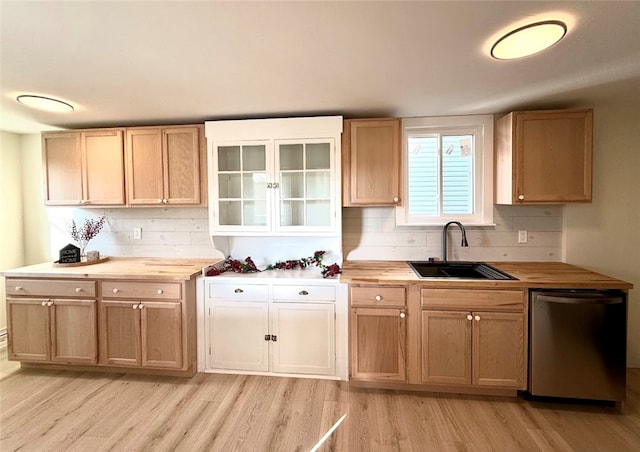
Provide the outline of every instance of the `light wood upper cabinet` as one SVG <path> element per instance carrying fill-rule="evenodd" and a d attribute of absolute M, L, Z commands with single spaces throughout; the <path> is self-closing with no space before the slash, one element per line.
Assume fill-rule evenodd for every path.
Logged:
<path fill-rule="evenodd" d="M 593 109 L 576 109 L 570 110 L 529 111 L 512 112 L 496 121 L 495 128 L 495 203 L 500 204 L 553 204 L 573 202 L 591 202 L 592 183 L 593 113 Z"/>
<path fill-rule="evenodd" d="M 350 339 L 350 378 L 354 380 L 390 382 L 407 382 L 407 357 L 406 353 L 407 337 L 406 304 L 406 287 L 378 286 L 350 286 L 350 327 L 349 331 Z"/>
<path fill-rule="evenodd" d="M 126 129 L 126 158 L 128 193 L 127 198 L 130 205 L 206 205 L 205 147 L 204 128 L 200 125 L 189 126 L 134 128 Z"/>
<path fill-rule="evenodd" d="M 121 205 L 125 204 L 124 187 L 124 166 L 123 129 L 103 129 L 73 132 L 47 133 L 42 134 L 45 193 L 45 204 L 50 205 L 94 206 L 113 205 Z"/>
<path fill-rule="evenodd" d="M 400 204 L 400 180 L 401 144 L 400 119 L 394 118 L 384 119 L 362 119 L 346 120 L 344 124 L 342 143 L 343 195 L 343 206 L 347 207 L 364 206 L 394 206 Z"/>

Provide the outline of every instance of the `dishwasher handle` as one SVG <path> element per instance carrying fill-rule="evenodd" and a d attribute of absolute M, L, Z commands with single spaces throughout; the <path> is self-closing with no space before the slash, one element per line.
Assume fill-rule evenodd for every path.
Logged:
<path fill-rule="evenodd" d="M 592 294 L 582 294 L 573 296 L 553 295 L 547 295 L 539 294 L 536 296 L 536 300 L 542 302 L 554 303 L 577 304 L 619 304 L 624 302 L 623 298 L 619 296 L 613 296 L 605 294 L 599 294 L 596 293 Z"/>

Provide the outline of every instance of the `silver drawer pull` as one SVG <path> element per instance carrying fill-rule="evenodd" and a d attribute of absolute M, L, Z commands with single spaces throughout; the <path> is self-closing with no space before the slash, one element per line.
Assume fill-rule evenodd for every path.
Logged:
<path fill-rule="evenodd" d="M 114 288 L 112 291 L 114 294 L 119 292 L 120 290 L 118 288 Z"/>
<path fill-rule="evenodd" d="M 239 288 L 237 288 L 233 291 L 238 294 L 245 292 L 242 290 L 244 289 Z"/>
<path fill-rule="evenodd" d="M 299 295 L 305 296 L 309 294 L 309 292 L 305 290 L 303 290 L 299 292 Z"/>
<path fill-rule="evenodd" d="M 158 289 L 157 292 L 158 295 L 160 295 L 164 293 L 164 291 L 162 289 Z"/>

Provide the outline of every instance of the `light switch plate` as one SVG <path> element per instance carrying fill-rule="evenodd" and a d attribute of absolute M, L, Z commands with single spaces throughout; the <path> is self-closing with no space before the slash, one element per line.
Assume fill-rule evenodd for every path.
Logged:
<path fill-rule="evenodd" d="M 518 231 L 518 243 L 527 243 L 528 239 L 528 236 L 527 231 Z"/>
<path fill-rule="evenodd" d="M 141 240 L 142 236 L 142 228 L 139 227 L 135 227 L 133 231 L 133 238 L 136 240 Z"/>

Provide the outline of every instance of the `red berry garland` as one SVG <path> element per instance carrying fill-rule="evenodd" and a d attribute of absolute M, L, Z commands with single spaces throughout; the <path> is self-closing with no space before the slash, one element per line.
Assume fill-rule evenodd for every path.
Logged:
<path fill-rule="evenodd" d="M 335 263 L 328 266 L 324 265 L 322 261 L 325 251 L 316 251 L 312 257 L 302 258 L 298 260 L 294 260 L 278 261 L 274 264 L 268 265 L 264 271 L 278 269 L 290 270 L 298 268 L 304 269 L 309 266 L 314 265 L 321 268 L 323 278 L 334 277 L 341 273 L 341 269 L 339 265 Z M 251 258 L 247 257 L 244 262 L 234 259 L 229 256 L 224 262 L 222 268 L 213 267 L 206 271 L 206 276 L 216 276 L 229 271 L 237 273 L 249 273 L 260 272 Z"/>

